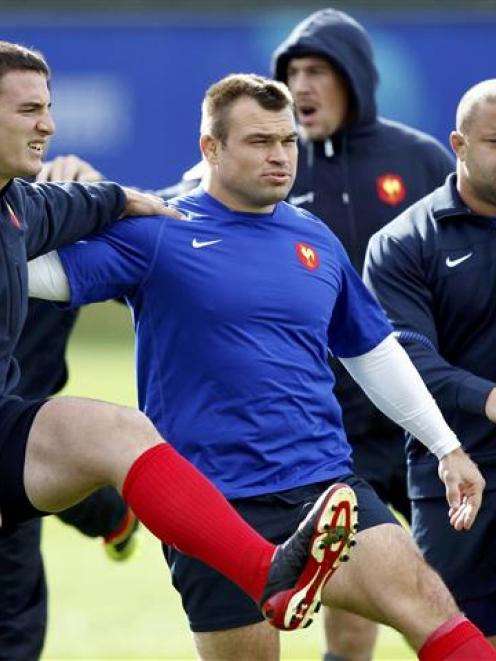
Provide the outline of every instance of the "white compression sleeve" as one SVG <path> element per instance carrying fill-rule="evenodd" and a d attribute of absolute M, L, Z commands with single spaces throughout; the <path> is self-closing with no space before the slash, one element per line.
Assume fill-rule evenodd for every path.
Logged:
<path fill-rule="evenodd" d="M 70 288 L 68 280 L 60 259 L 56 251 L 53 251 L 28 262 L 28 295 L 32 297 L 49 300 L 66 302 L 70 300 Z"/>
<path fill-rule="evenodd" d="M 436 403 L 403 347 L 390 335 L 372 350 L 360 356 L 349 358 L 340 358 L 341 362 L 375 405 L 386 415 L 413 435 L 440 459 L 445 455 L 461 445 L 456 436 L 446 423 Z"/>

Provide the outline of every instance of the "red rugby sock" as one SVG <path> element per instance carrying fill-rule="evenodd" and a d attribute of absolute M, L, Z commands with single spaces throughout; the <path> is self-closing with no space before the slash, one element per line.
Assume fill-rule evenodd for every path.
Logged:
<path fill-rule="evenodd" d="M 136 515 L 152 533 L 164 542 L 210 565 L 236 583 L 257 602 L 264 589 L 271 560 L 275 547 L 261 536 L 242 519 L 211 482 L 167 443 L 161 443 L 144 452 L 132 465 L 124 481 L 123 496 Z"/>
<path fill-rule="evenodd" d="M 432 633 L 421 648 L 418 654 L 420 661 L 483 661 L 496 658 L 496 651 L 485 638 L 480 630 L 462 615 L 456 615 L 451 618 Z"/>

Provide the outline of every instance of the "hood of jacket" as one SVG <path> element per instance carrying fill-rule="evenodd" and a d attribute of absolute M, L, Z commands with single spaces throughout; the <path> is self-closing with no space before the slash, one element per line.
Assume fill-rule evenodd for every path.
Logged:
<path fill-rule="evenodd" d="M 373 123 L 377 115 L 375 95 L 379 79 L 370 42 L 364 28 L 352 18 L 343 12 L 332 9 L 323 9 L 312 14 L 297 25 L 289 35 L 275 51 L 272 60 L 272 75 L 276 79 L 287 83 L 287 70 L 289 62 L 293 58 L 317 55 L 327 59 L 340 70 L 347 80 L 353 97 L 354 115 L 353 125 Z"/>

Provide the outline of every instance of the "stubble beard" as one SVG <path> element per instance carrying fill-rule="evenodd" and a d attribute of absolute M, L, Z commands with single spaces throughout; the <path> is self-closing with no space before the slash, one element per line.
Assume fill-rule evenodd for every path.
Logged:
<path fill-rule="evenodd" d="M 256 195 L 257 199 L 257 206 L 264 207 L 270 205 L 274 205 L 286 199 L 289 193 L 290 187 L 289 185 L 282 186 L 269 190 L 265 191 L 258 191 Z"/>
<path fill-rule="evenodd" d="M 472 187 L 476 197 L 483 202 L 491 205 L 496 208 L 496 178 L 493 180 L 486 180 L 481 182 L 475 183 L 477 184 L 472 183 Z"/>
<path fill-rule="evenodd" d="M 249 206 L 254 209 L 263 208 L 274 205 L 286 199 L 288 195 L 293 182 L 292 180 L 290 184 L 286 184 L 275 187 L 265 187 L 261 185 L 256 191 L 253 187 L 249 190 L 240 190 L 239 192 Z"/>

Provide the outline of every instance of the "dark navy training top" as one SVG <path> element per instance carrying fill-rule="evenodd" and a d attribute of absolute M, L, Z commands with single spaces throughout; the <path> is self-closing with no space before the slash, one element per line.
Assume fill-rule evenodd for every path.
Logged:
<path fill-rule="evenodd" d="M 26 317 L 28 297 L 27 290 L 27 260 L 76 240 L 88 233 L 103 229 L 122 213 L 125 205 L 125 194 L 118 185 L 109 183 L 85 184 L 74 183 L 60 184 L 31 184 L 14 178 L 0 190 L 0 396 L 11 394 L 19 379 L 19 369 L 13 354 Z"/>
<path fill-rule="evenodd" d="M 403 344 L 436 400 L 447 421 L 484 475 L 488 489 L 496 489 L 496 426 L 485 415 L 484 408 L 488 394 L 496 384 L 496 218 L 478 216 L 467 208 L 457 192 L 455 175 L 450 175 L 445 184 L 410 208 L 372 237 L 365 266 L 365 280 L 381 301 Z M 418 441 L 410 438 L 408 445 L 409 489 L 411 498 L 444 496 L 444 488 L 437 475 L 437 460 Z"/>

